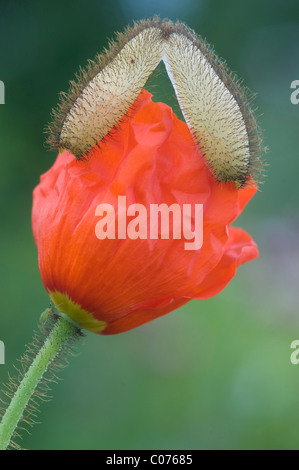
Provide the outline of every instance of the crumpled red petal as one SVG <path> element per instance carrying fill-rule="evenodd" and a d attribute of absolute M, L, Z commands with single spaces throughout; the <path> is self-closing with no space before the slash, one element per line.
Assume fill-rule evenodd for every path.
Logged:
<path fill-rule="evenodd" d="M 62 292 L 95 318 L 108 324 L 101 333 L 109 334 L 122 332 L 138 326 L 179 307 L 192 298 L 206 298 L 219 293 L 233 277 L 238 266 L 258 256 L 257 248 L 250 236 L 240 229 L 231 228 L 231 224 L 238 216 L 256 191 L 254 184 L 237 191 L 235 184 L 221 184 L 215 181 L 194 142 L 186 124 L 178 120 L 169 107 L 162 103 L 152 103 L 150 94 L 143 91 L 135 105 L 134 116 L 125 120 L 115 134 L 93 149 L 87 161 L 79 162 L 68 152 L 59 155 L 51 169 L 41 177 L 40 184 L 34 189 L 32 220 L 34 237 L 38 248 L 40 273 L 47 292 Z M 143 204 L 149 209 L 151 204 L 193 204 L 203 204 L 203 245 L 200 250 L 189 251 L 184 248 L 185 240 L 162 239 L 154 240 L 150 239 L 98 240 L 95 235 L 96 216 L 95 211 L 98 204 L 109 203 L 117 209 L 117 196 L 126 196 L 128 205 L 135 203 Z"/>

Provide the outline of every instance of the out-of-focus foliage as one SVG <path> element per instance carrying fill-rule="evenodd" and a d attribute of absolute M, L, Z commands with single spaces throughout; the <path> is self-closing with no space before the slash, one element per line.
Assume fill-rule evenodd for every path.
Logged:
<path fill-rule="evenodd" d="M 51 108 L 56 105 L 58 92 L 67 88 L 77 69 L 107 45 L 107 40 L 133 20 L 156 14 L 184 21 L 214 45 L 217 52 L 257 95 L 261 126 L 264 130 L 265 144 L 269 147 L 267 177 L 259 192 L 241 217 L 240 224 L 253 235 L 262 253 L 259 259 L 241 268 L 232 283 L 218 297 L 204 301 L 195 301 L 159 320 L 120 336 L 104 337 L 89 334 L 81 346 L 81 353 L 64 372 L 64 383 L 56 387 L 53 401 L 43 407 L 42 424 L 35 428 L 31 437 L 24 438 L 24 446 L 34 449 L 137 449 L 298 448 L 299 390 L 299 367 L 290 363 L 290 342 L 299 338 L 298 287 L 299 250 L 298 243 L 299 106 L 290 103 L 290 83 L 299 78 L 299 8 L 296 0 L 248 0 L 243 2 L 214 0 L 167 0 L 163 1 L 116 0 L 112 2 L 95 0 L 75 1 L 14 1 L 0 2 L 0 78 L 5 84 L 6 104 L 0 106 L 1 295 L 0 336 L 6 347 L 6 364 L 0 366 L 0 382 L 5 381 L 12 365 L 30 340 L 40 313 L 50 304 L 39 277 L 36 249 L 30 232 L 31 193 L 39 178 L 53 163 L 55 156 L 44 148 L 44 126 L 48 122 Z M 178 110 L 173 91 L 162 69 L 150 81 L 149 88 L 155 99 L 165 101 Z"/>

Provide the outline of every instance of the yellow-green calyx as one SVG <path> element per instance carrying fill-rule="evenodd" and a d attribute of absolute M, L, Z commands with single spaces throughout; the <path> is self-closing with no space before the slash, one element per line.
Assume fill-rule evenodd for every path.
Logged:
<path fill-rule="evenodd" d="M 67 294 L 56 291 L 54 292 L 48 292 L 57 309 L 61 314 L 67 316 L 81 328 L 95 333 L 100 333 L 104 330 L 107 325 L 107 322 L 97 320 L 92 314 L 82 308 L 79 304 L 72 301 Z"/>

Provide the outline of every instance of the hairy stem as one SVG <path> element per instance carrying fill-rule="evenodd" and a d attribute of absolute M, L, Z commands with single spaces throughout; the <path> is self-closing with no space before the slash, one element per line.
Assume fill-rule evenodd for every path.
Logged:
<path fill-rule="evenodd" d="M 68 341 L 78 336 L 79 331 L 77 327 L 70 323 L 67 319 L 60 317 L 55 324 L 48 337 L 29 368 L 16 391 L 2 419 L 0 426 L 0 450 L 6 450 L 9 445 L 20 420 L 31 398 L 45 373 L 54 360 Z"/>

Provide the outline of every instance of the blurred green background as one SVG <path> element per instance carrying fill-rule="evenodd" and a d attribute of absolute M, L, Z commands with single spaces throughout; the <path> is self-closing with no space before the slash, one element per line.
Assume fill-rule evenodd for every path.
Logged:
<path fill-rule="evenodd" d="M 0 338 L 6 345 L 6 365 L 0 365 L 0 382 L 6 381 L 7 375 L 31 338 L 41 313 L 50 303 L 40 279 L 31 228 L 32 191 L 40 176 L 54 163 L 55 155 L 44 148 L 44 127 L 49 119 L 51 108 L 56 105 L 58 92 L 68 88 L 68 82 L 81 65 L 107 45 L 107 40 L 133 20 L 157 14 L 184 21 L 214 45 L 217 52 L 257 95 L 256 99 L 266 144 L 269 148 L 266 180 L 237 223 L 248 230 L 260 247 L 261 258 L 240 268 L 230 285 L 217 297 L 204 301 L 193 301 L 184 307 L 154 322 L 122 335 L 104 337 L 88 334 L 81 345 L 80 354 L 62 374 L 64 382 L 55 387 L 53 400 L 42 407 L 41 422 L 23 442 L 25 448 L 40 449 L 299 449 L 299 366 L 290 364 L 291 342 L 299 337 L 298 287 L 299 275 L 298 213 L 299 191 L 299 107 L 290 103 L 290 83 L 299 77 L 299 2 L 290 0 L 186 0 L 42 1 L 0 1 L 0 78 L 5 84 L 6 104 L 0 106 L 1 280 Z M 162 73 L 151 81 L 150 88 L 155 94 L 154 99 L 164 101 L 178 109 L 171 86 Z"/>

